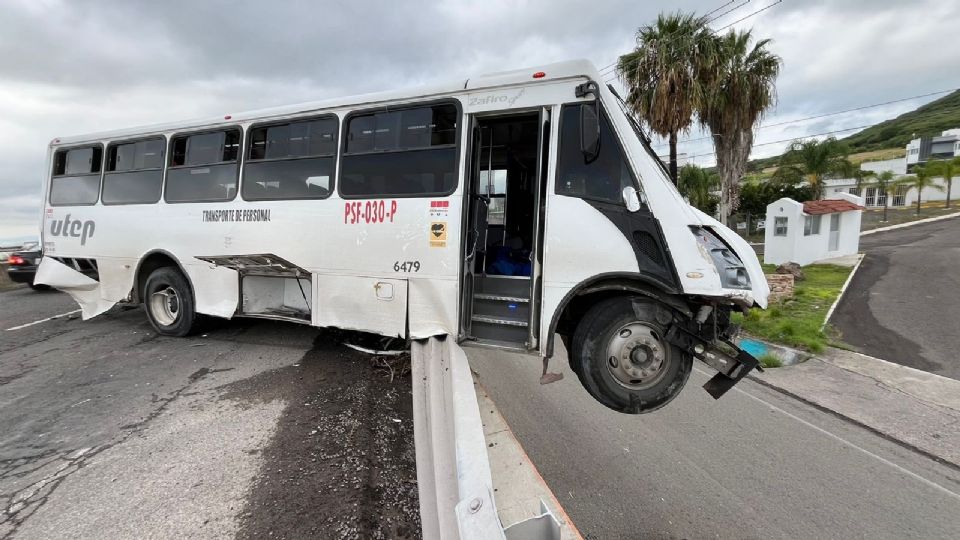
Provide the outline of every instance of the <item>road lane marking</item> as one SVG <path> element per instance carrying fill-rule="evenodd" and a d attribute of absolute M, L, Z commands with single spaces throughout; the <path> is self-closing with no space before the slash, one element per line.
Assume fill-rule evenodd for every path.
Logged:
<path fill-rule="evenodd" d="M 960 500 L 960 494 L 954 492 L 926 478 L 895 463 L 853 443 L 829 431 L 799 417 L 790 413 L 783 409 L 747 392 L 736 386 L 732 389 L 781 413 L 786 416 L 839 442 L 851 448 L 859 451 L 923 483 L 956 499 Z M 710 378 L 711 374 L 696 367 L 692 369 Z"/>
<path fill-rule="evenodd" d="M 75 310 L 71 311 L 39 320 L 6 329 L 6 331 L 13 331 L 18 330 L 39 324 L 81 312 L 80 308 Z"/>

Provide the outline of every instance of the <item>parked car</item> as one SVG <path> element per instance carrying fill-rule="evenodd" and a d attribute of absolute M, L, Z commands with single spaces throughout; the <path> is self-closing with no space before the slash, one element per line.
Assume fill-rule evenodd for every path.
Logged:
<path fill-rule="evenodd" d="M 7 259 L 7 272 L 10 278 L 13 282 L 26 283 L 36 290 L 42 290 L 50 288 L 46 286 L 34 284 L 37 268 L 42 257 L 40 246 L 36 243 L 32 243 L 23 245 L 20 251 L 13 252 Z"/>

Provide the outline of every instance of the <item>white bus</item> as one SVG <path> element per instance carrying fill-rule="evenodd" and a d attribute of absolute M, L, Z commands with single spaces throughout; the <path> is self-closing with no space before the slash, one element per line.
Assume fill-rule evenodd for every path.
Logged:
<path fill-rule="evenodd" d="M 36 280 L 72 294 L 87 319 L 121 303 L 141 303 L 157 333 L 186 336 L 200 316 L 267 318 L 416 339 L 448 334 L 459 341 L 552 357 L 558 334 L 569 352 L 570 365 L 590 394 L 610 409 L 632 414 L 661 408 L 681 390 L 698 356 L 720 371 L 706 387 L 717 398 L 757 365 L 755 359 L 730 344 L 730 311 L 766 306 L 768 288 L 756 255 L 741 237 L 683 201 L 644 137 L 611 88 L 598 85 L 599 73 L 585 60 L 493 74 L 426 88 L 342 98 L 207 119 L 55 139 L 50 143 L 42 220 L 43 259 Z M 94 267 L 97 280 L 83 275 Z"/>

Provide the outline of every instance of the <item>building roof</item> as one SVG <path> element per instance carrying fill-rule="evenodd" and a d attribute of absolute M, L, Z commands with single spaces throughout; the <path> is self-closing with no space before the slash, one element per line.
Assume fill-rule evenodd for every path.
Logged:
<path fill-rule="evenodd" d="M 857 210 L 864 210 L 864 207 L 845 200 L 832 199 L 830 200 L 825 200 L 807 201 L 803 203 L 803 212 L 809 215 L 818 215 Z"/>

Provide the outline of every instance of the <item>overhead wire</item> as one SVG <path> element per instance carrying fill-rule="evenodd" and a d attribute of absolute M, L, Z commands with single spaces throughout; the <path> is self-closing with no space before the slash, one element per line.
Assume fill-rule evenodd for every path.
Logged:
<path fill-rule="evenodd" d="M 797 119 L 783 121 L 771 124 L 765 124 L 757 127 L 757 130 L 786 125 L 843 114 L 913 100 L 952 92 L 960 88 L 954 88 L 945 90 L 933 92 L 871 104 L 848 109 L 815 115 Z M 711 139 L 711 135 L 692 139 L 678 141 L 678 144 L 683 144 L 701 141 Z M 653 146 L 658 147 L 663 147 L 668 146 L 668 143 L 661 143 Z"/>

